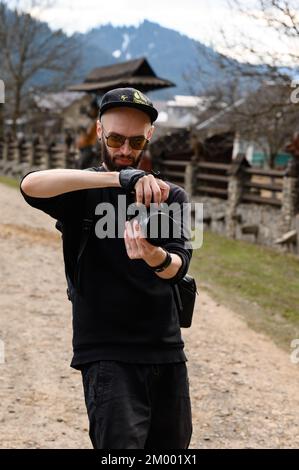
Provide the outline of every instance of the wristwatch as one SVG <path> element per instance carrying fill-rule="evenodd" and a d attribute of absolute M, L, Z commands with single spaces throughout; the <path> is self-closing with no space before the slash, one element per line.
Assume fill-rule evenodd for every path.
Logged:
<path fill-rule="evenodd" d="M 155 267 L 150 267 L 152 268 L 154 272 L 161 272 L 163 271 L 171 264 L 172 260 L 170 253 L 166 250 L 163 249 L 164 252 L 165 250 L 166 256 L 166 257 L 164 261 L 159 265 Z"/>

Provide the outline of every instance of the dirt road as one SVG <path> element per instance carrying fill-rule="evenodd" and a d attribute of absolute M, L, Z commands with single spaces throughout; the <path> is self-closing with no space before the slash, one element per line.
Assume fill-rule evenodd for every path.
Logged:
<path fill-rule="evenodd" d="M 26 204 L 18 191 L 0 184 L 0 337 L 5 347 L 5 362 L 0 365 L 0 448 L 91 448 L 80 374 L 69 367 L 71 356 L 71 305 L 65 294 L 65 282 L 60 237 L 54 226 L 54 220 Z M 193 326 L 190 330 L 182 330 L 187 354 L 193 412 L 193 422 L 194 430 L 190 448 L 299 448 L 299 396 L 298 391 L 299 365 L 292 364 L 289 355 L 275 346 L 268 338 L 251 330 L 236 313 L 216 303 L 201 289 Z"/>

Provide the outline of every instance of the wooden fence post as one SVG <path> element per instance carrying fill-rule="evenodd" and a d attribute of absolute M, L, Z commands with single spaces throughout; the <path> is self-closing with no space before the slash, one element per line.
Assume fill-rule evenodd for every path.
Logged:
<path fill-rule="evenodd" d="M 250 165 L 246 158 L 245 154 L 239 154 L 233 161 L 230 169 L 228 172 L 229 177 L 228 190 L 228 196 L 226 212 L 226 235 L 231 238 L 235 238 L 236 234 L 236 229 L 238 217 L 237 216 L 237 209 L 242 197 L 242 195 L 244 188 L 244 183 L 248 176 L 244 171 L 244 168 L 249 167 Z"/>
<path fill-rule="evenodd" d="M 292 229 L 294 218 L 299 210 L 299 161 L 294 158 L 289 161 L 283 180 L 282 202 L 281 213 L 281 217 L 280 230 L 282 235 Z"/>
<path fill-rule="evenodd" d="M 33 143 L 33 148 L 32 163 L 34 168 L 47 169 L 48 169 L 48 151 L 47 146 L 44 142 L 39 139 L 35 139 Z"/>
<path fill-rule="evenodd" d="M 61 168 L 65 168 L 66 155 L 64 145 L 62 144 L 58 144 L 54 142 L 49 145 L 48 150 L 49 153 L 48 166 L 49 169 Z"/>
<path fill-rule="evenodd" d="M 186 164 L 184 176 L 184 187 L 190 199 L 192 198 L 192 197 L 195 193 L 196 177 L 196 173 L 197 167 L 195 159 L 192 157 L 191 161 Z"/>

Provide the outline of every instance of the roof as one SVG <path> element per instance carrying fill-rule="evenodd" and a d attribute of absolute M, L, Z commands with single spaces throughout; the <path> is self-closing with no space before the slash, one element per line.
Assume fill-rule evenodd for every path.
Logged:
<path fill-rule="evenodd" d="M 205 96 L 201 96 L 183 95 L 175 95 L 173 100 L 169 100 L 166 104 L 170 107 L 189 108 L 198 108 L 207 107 L 209 103 L 209 98 Z"/>
<path fill-rule="evenodd" d="M 198 123 L 195 127 L 196 130 L 199 131 L 203 129 L 211 127 L 212 125 L 216 125 L 221 121 L 223 120 L 223 116 L 234 109 L 234 108 L 238 107 L 246 101 L 243 97 L 232 104 L 230 105 L 225 106 L 222 110 L 213 115 L 207 119 L 203 121 Z M 223 125 L 226 125 L 225 121 Z"/>
<path fill-rule="evenodd" d="M 97 82 L 104 79 L 118 78 L 128 76 L 149 76 L 156 77 L 155 73 L 145 58 L 137 59 L 111 65 L 96 68 L 91 71 L 83 82 Z"/>
<path fill-rule="evenodd" d="M 117 87 L 135 87 L 144 92 L 154 90 L 175 86 L 174 82 L 158 77 L 157 76 L 145 57 L 133 60 L 102 67 L 98 67 L 94 69 L 88 74 L 83 83 L 73 85 L 67 88 L 70 91 L 92 92 L 102 94 L 111 89 Z"/>
<path fill-rule="evenodd" d="M 57 93 L 49 93 L 41 95 L 36 94 L 34 97 L 34 101 L 39 108 L 44 108 L 49 110 L 53 110 L 64 109 L 66 108 L 76 101 L 83 98 L 81 93 L 61 92 Z"/>

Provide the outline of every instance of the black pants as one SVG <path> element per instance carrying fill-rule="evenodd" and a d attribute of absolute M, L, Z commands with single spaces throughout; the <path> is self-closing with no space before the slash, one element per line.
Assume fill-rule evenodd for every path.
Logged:
<path fill-rule="evenodd" d="M 191 440 L 192 426 L 191 405 L 189 391 L 189 383 L 186 362 L 167 364 L 133 364 L 107 360 L 102 360 L 83 367 L 82 371 L 85 399 L 90 426 L 89 434 L 94 448 L 99 449 L 187 449 Z"/>

